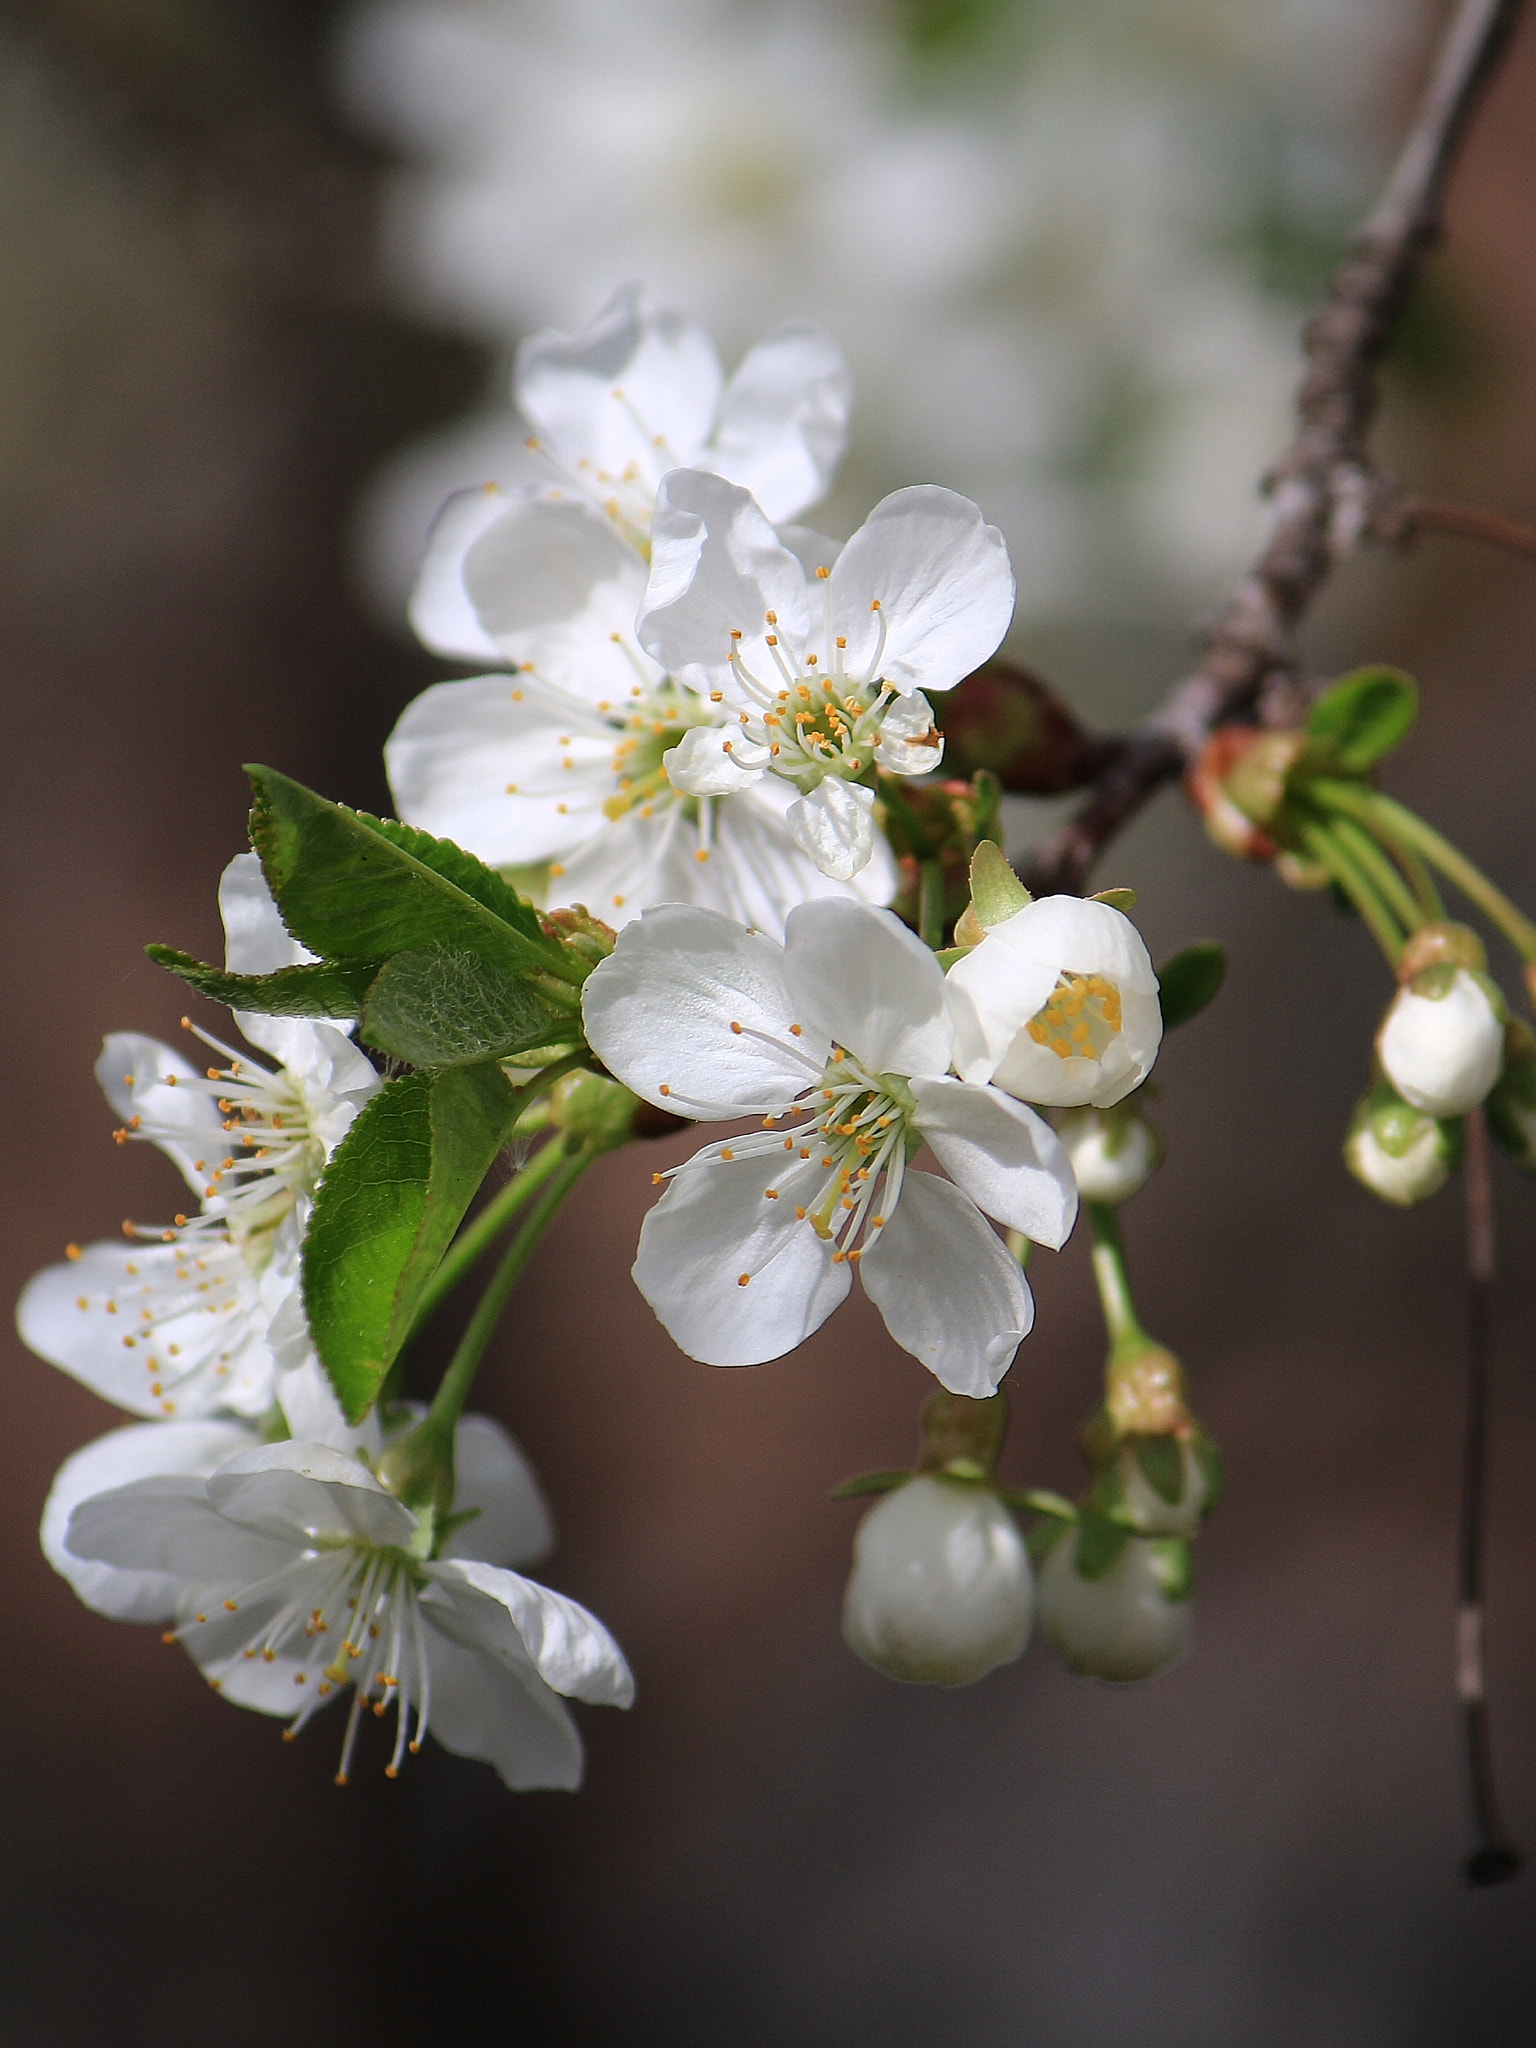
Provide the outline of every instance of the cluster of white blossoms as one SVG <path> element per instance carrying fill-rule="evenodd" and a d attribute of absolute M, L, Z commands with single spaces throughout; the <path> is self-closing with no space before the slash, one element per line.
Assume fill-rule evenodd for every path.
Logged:
<path fill-rule="evenodd" d="M 221 1062 L 200 1074 L 170 1048 L 134 1034 L 110 1035 L 96 1069 L 125 1141 L 148 1141 L 173 1160 L 199 1204 L 164 1228 L 127 1225 L 128 1244 L 91 1244 L 33 1278 L 17 1306 L 22 1340 L 116 1406 L 155 1420 L 113 1430 L 70 1457 L 57 1476 L 42 1517 L 43 1551 L 87 1605 L 112 1618 L 160 1625 L 227 1699 L 285 1720 L 291 1737 L 330 1699 L 351 1694 L 337 1781 L 347 1781 L 362 1712 L 397 1714 L 389 1775 L 430 1729 L 446 1748 L 491 1763 L 511 1789 L 577 1786 L 582 1775 L 582 1741 L 561 1696 L 627 1706 L 634 1684 L 614 1639 L 585 1609 L 511 1568 L 541 1558 L 554 1540 L 547 1509 L 523 1454 L 489 1417 L 463 1416 L 454 1435 L 454 1511 L 444 1519 L 408 1508 L 376 1475 L 390 1444 L 420 1418 L 409 1405 L 349 1428 L 311 1349 L 300 1292 L 300 1250 L 318 1179 L 381 1076 L 337 1024 L 238 1012 L 234 1022 L 277 1063 L 273 1069 L 197 1031 Z M 286 933 L 254 855 L 240 855 L 227 867 L 219 890 L 231 972 L 263 975 L 313 958 Z"/>

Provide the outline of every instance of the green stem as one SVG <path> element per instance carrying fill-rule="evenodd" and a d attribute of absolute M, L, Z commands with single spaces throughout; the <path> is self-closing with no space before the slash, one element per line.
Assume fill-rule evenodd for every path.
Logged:
<path fill-rule="evenodd" d="M 1388 849 L 1406 876 L 1419 904 L 1422 922 L 1437 923 L 1445 920 L 1447 914 L 1443 900 L 1428 868 L 1414 850 L 1398 841 L 1393 841 Z"/>
<path fill-rule="evenodd" d="M 1395 970 L 1403 945 L 1403 935 L 1370 882 L 1326 825 L 1316 819 L 1303 822 L 1301 833 L 1304 846 L 1320 861 L 1348 897 L 1375 938 L 1390 966 Z"/>
<path fill-rule="evenodd" d="M 1489 917 L 1525 961 L 1536 961 L 1536 926 L 1477 868 L 1434 829 L 1407 808 L 1379 792 L 1326 778 L 1309 784 L 1309 793 L 1321 802 L 1399 840 L 1426 859 Z"/>
<path fill-rule="evenodd" d="M 1116 1211 L 1112 1205 L 1091 1201 L 1084 1204 L 1092 1236 L 1092 1264 L 1112 1353 L 1122 1349 L 1143 1349 L 1149 1341 L 1136 1313 Z"/>
<path fill-rule="evenodd" d="M 565 1153 L 563 1140 L 557 1135 L 544 1145 L 458 1235 L 422 1296 L 407 1342 L 414 1338 L 467 1271 L 475 1264 L 521 1206 L 545 1184 Z"/>
<path fill-rule="evenodd" d="M 937 953 L 944 945 L 945 904 L 945 888 L 942 864 L 938 859 L 925 858 L 919 862 L 919 935 L 927 946 Z"/>
<path fill-rule="evenodd" d="M 584 1147 L 565 1155 L 541 1197 L 509 1245 L 452 1358 L 420 1428 L 421 1436 L 434 1438 L 442 1455 L 450 1461 L 453 1433 L 486 1348 L 510 1296 L 540 1239 L 596 1154 Z M 564 1140 L 555 1140 L 550 1149 L 563 1151 Z"/>
<path fill-rule="evenodd" d="M 1354 820 L 1342 817 L 1333 820 L 1330 828 L 1335 838 L 1373 883 L 1378 894 L 1408 934 L 1415 931 L 1423 920 L 1421 905 L 1402 875 L 1375 838 Z"/>

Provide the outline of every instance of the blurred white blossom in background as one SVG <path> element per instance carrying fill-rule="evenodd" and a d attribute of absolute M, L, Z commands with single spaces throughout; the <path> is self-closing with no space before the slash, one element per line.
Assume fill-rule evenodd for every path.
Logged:
<path fill-rule="evenodd" d="M 1258 524 L 1253 482 L 1282 442 L 1305 306 L 1381 165 L 1389 103 L 1416 19 L 1403 0 L 867 0 L 371 0 L 354 15 L 339 56 L 343 92 L 354 114 L 403 153 L 386 216 L 387 261 L 410 308 L 489 342 L 504 359 L 519 336 L 546 324 L 577 328 L 628 278 L 710 326 L 732 361 L 768 324 L 802 314 L 830 327 L 850 356 L 856 389 L 851 457 L 821 526 L 847 532 L 880 494 L 910 482 L 939 482 L 975 498 L 1006 533 L 1018 575 L 1020 622 L 1069 621 L 1090 609 L 1166 618 L 1200 609 L 1248 550 Z M 370 576 L 399 615 L 434 510 L 453 487 L 521 473 L 521 432 L 499 378 L 482 414 L 398 457 L 366 516 Z"/>

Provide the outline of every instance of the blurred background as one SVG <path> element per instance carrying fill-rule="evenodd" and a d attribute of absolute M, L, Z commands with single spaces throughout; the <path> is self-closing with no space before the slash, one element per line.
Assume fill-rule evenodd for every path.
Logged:
<path fill-rule="evenodd" d="M 1159 1067 L 1169 1164 L 1126 1219 L 1147 1320 L 1186 1359 L 1199 1410 L 1227 1452 L 1230 1498 L 1203 1538 L 1196 1648 L 1179 1672 L 1124 1693 L 1074 1683 L 1043 1648 L 969 1692 L 893 1687 L 842 1649 L 837 1613 L 857 1507 L 825 1499 L 848 1471 L 907 1461 L 927 1377 L 855 1302 L 796 1356 L 755 1372 L 712 1373 L 675 1353 L 626 1277 L 661 1145 L 604 1160 L 543 1250 L 483 1377 L 482 1394 L 536 1459 L 563 1533 L 548 1575 L 616 1629 L 641 1682 L 629 1717 L 590 1715 L 587 1789 L 519 1798 L 435 1746 L 388 1784 L 380 1748 L 342 1793 L 324 1719 L 295 1746 L 211 1696 L 178 1651 L 86 1612 L 37 1555 L 34 1529 L 53 1469 L 115 1415 L 11 1341 L 3 1379 L 0 2042 L 315 2048 L 335 2040 L 919 2048 L 1519 2048 L 1536 2041 L 1532 1881 L 1470 1894 L 1451 1651 L 1460 1379 L 1460 1214 L 1454 1190 L 1404 1217 L 1370 1202 L 1337 1157 L 1386 984 L 1359 929 L 1216 854 L 1170 796 L 1113 850 L 1101 882 L 1135 885 L 1155 957 L 1209 934 L 1232 949 L 1229 989 Z M 1253 538 L 1253 478 L 1282 442 L 1299 322 L 1399 133 L 1441 10 L 1418 0 L 493 0 L 6 0 L 0 11 L 1 902 L 6 920 L 5 1284 L 174 1196 L 157 1156 L 116 1150 L 89 1071 L 105 1030 L 173 1031 L 184 1000 L 141 956 L 151 938 L 212 952 L 217 871 L 243 841 L 242 759 L 263 759 L 343 800 L 385 807 L 379 746 L 406 701 L 447 670 L 411 646 L 400 618 L 416 547 L 440 496 L 516 461 L 504 366 L 531 325 L 578 326 L 631 275 L 710 322 L 729 360 L 777 318 L 812 313 L 844 340 L 857 378 L 853 445 L 825 526 L 846 532 L 883 490 L 928 479 L 974 494 L 1009 533 L 1022 594 L 1012 646 L 1105 722 L 1148 708 Z M 1380 430 L 1387 460 L 1418 489 L 1536 519 L 1536 24 L 1526 23 L 1455 175 L 1448 237 L 1395 345 Z M 1528 904 L 1535 898 L 1536 580 L 1528 566 L 1441 541 L 1351 564 L 1308 629 L 1318 670 L 1383 657 L 1422 677 L 1424 721 L 1388 777 Z M 1495 1743 L 1516 1836 L 1536 1845 L 1534 1191 L 1503 1171 L 1489 1626 Z M 1035 1275 L 1040 1320 L 1014 1374 L 1010 1479 L 1071 1490 L 1103 1347 L 1081 1243 Z M 1046 817 L 1015 805 L 1020 846 Z"/>

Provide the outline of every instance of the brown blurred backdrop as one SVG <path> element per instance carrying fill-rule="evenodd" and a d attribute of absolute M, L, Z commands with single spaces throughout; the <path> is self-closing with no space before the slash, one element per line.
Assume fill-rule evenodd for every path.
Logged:
<path fill-rule="evenodd" d="M 1150 1324 L 1180 1351 L 1229 1465 L 1230 1499 L 1203 1539 L 1197 1648 L 1174 1676 L 1124 1694 L 1075 1685 L 1038 1644 L 1019 1666 L 955 1696 L 882 1683 L 842 1650 L 836 1616 L 856 1509 L 825 1500 L 839 1476 L 906 1458 L 925 1377 L 856 1303 L 791 1360 L 733 1375 L 681 1359 L 632 1290 L 626 1268 L 657 1154 L 608 1159 L 549 1242 L 485 1374 L 484 1397 L 535 1456 L 563 1531 L 551 1576 L 614 1626 L 641 1681 L 632 1715 L 591 1716 L 588 1788 L 514 1800 L 485 1770 L 430 1749 L 393 1785 L 364 1760 L 351 1789 L 332 1789 L 338 1727 L 284 1749 L 272 1724 L 216 1701 L 177 1652 L 86 1612 L 37 1555 L 34 1528 L 53 1468 L 114 1415 L 10 1340 L 3 1384 L 4 1687 L 0 1689 L 0 2043 L 314 2048 L 336 2041 L 928 2048 L 1513 2048 L 1536 2041 L 1532 1882 L 1470 1894 L 1451 1661 L 1461 1315 L 1456 1194 L 1403 1217 L 1379 1209 L 1344 1176 L 1337 1149 L 1385 985 L 1358 929 L 1215 855 L 1171 799 L 1116 849 L 1102 880 L 1136 885 L 1155 955 L 1209 933 L 1232 947 L 1230 990 L 1159 1069 L 1170 1164 L 1127 1221 Z M 214 880 L 243 837 L 242 759 L 264 759 L 344 800 L 383 807 L 379 745 L 405 701 L 440 670 L 365 616 L 347 565 L 350 506 L 384 453 L 465 404 L 486 373 L 469 348 L 390 314 L 370 264 L 380 161 L 327 110 L 328 6 L 309 0 L 10 0 L 0 12 L 0 457 L 3 529 L 6 1289 L 79 1239 L 170 1203 L 169 1168 L 114 1148 L 89 1069 L 106 1029 L 173 1031 L 184 999 L 141 958 L 147 939 L 215 948 Z M 1350 569 L 1311 635 L 1319 667 L 1378 656 L 1414 669 L 1427 687 L 1423 727 L 1390 776 L 1528 903 L 1536 896 L 1536 574 L 1441 541 Z M 1536 519 L 1536 28 L 1528 23 L 1459 170 L 1437 285 L 1459 339 L 1394 373 L 1383 427 L 1394 461 L 1419 487 Z M 1516 1832 L 1536 1847 L 1534 1194 L 1504 1172 L 1490 1619 L 1495 1741 Z M 1081 1244 L 1039 1270 L 1040 1323 L 1015 1372 L 1011 1477 L 1071 1489 L 1100 1349 Z M 1182 649 L 1150 634 L 1107 669 L 1079 649 L 1061 676 L 1095 707 L 1140 708 L 1175 674 Z"/>

